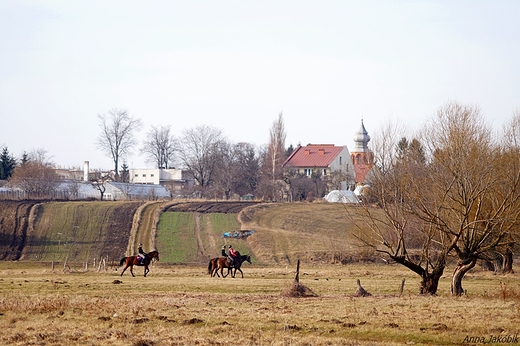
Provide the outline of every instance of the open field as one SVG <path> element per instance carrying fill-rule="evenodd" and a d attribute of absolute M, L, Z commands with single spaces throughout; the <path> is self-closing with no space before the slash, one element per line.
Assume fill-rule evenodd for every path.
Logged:
<path fill-rule="evenodd" d="M 520 278 L 518 274 L 498 275 L 475 268 L 464 277 L 465 296 L 457 298 L 450 296 L 450 276 L 455 264 L 449 263 L 435 297 L 417 295 L 419 278 L 400 265 L 384 265 L 380 255 L 358 246 L 353 233 L 357 209 L 335 204 L 313 203 L 260 204 L 235 202 L 183 201 L 138 203 L 134 202 L 32 202 L 3 203 L 0 209 L 0 263 L 0 341 L 9 345 L 382 345 L 420 344 L 425 345 L 454 345 L 487 343 L 493 335 L 497 344 L 518 343 L 520 315 Z M 245 278 L 211 278 L 207 273 L 207 259 L 220 255 L 220 245 L 231 244 L 241 252 L 251 254 L 254 264 L 243 264 Z M 134 267 L 135 279 L 127 272 L 122 278 L 110 265 L 126 254 L 133 253 L 138 242 L 159 249 L 161 261 L 155 264 L 146 278 L 142 277 L 143 267 Z M 318 297 L 292 298 L 285 294 L 293 282 L 297 260 L 301 260 L 300 281 Z M 222 238 L 222 233 L 236 229 L 255 229 L 253 235 L 244 239 Z M 357 278 L 373 296 L 369 297 L 354 297 Z M 403 295 L 398 294 L 403 277 L 406 281 Z"/>
<path fill-rule="evenodd" d="M 245 278 L 210 278 L 204 265 L 191 266 L 156 263 L 146 278 L 142 278 L 142 267 L 135 268 L 136 278 L 127 273 L 120 278 L 121 269 L 95 272 L 51 270 L 50 264 L 0 261 L 0 342 L 10 345 L 291 345 L 398 345 L 402 344 L 453 345 L 469 344 L 463 340 L 488 341 L 491 336 L 501 337 L 497 345 L 520 333 L 520 279 L 518 274 L 499 276 L 477 270 L 470 273 L 464 283 L 469 295 L 457 298 L 449 296 L 449 274 L 441 279 L 438 297 L 417 295 L 418 278 L 401 266 L 376 264 L 318 265 L 302 262 L 300 270 L 300 282 L 318 295 L 311 298 L 290 298 L 282 294 L 292 283 L 295 273 L 295 266 L 244 264 Z M 373 297 L 354 297 L 357 278 Z M 403 296 L 399 296 L 399 287 L 404 277 L 406 281 Z"/>

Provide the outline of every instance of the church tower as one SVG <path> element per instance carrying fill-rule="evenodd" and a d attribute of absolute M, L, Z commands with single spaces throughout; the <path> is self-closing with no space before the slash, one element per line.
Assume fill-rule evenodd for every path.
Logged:
<path fill-rule="evenodd" d="M 370 137 L 367 132 L 365 128 L 362 119 L 361 121 L 361 125 L 358 131 L 355 135 L 353 139 L 355 144 L 354 148 L 350 152 L 352 161 L 354 166 L 355 176 L 355 180 L 356 184 L 365 182 L 365 178 L 368 172 L 372 167 L 374 163 L 373 160 L 374 160 L 373 153 L 368 147 L 368 142 L 370 141 Z"/>

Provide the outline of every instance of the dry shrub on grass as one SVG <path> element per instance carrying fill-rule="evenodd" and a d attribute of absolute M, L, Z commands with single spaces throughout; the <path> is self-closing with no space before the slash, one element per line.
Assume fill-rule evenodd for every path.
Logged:
<path fill-rule="evenodd" d="M 295 280 L 294 280 L 291 285 L 290 285 L 285 289 L 282 291 L 281 296 L 286 297 L 304 298 L 307 297 L 317 297 L 318 295 L 311 290 L 311 289 L 301 284 Z"/>
<path fill-rule="evenodd" d="M 520 301 L 520 290 L 510 287 L 505 283 L 501 282 L 500 281 L 500 285 L 496 291 L 486 291 L 485 290 L 482 296 L 493 298 L 500 298 L 504 300 L 504 301 L 508 299 Z"/>

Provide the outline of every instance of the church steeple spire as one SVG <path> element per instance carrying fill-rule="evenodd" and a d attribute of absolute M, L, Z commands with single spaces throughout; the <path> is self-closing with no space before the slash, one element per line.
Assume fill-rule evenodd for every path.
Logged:
<path fill-rule="evenodd" d="M 364 126 L 363 120 L 361 120 L 361 125 L 359 129 L 355 135 L 353 139 L 355 144 L 354 148 L 350 152 L 352 161 L 354 166 L 355 174 L 355 179 L 356 183 L 364 183 L 365 181 L 366 175 L 373 165 L 373 154 L 368 147 L 368 142 L 370 141 L 370 137 Z"/>
<path fill-rule="evenodd" d="M 361 125 L 358 131 L 353 138 L 355 143 L 354 149 L 351 151 L 360 152 L 367 152 L 368 150 L 368 142 L 370 141 L 370 137 L 364 126 L 363 120 L 361 118 Z"/>

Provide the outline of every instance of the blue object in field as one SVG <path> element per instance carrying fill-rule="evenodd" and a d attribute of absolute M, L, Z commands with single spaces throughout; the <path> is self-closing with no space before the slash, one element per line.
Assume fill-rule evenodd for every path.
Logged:
<path fill-rule="evenodd" d="M 227 232 L 223 233 L 222 237 L 225 238 L 244 238 L 249 236 L 253 234 L 254 232 L 254 230 L 237 230 L 239 231 Z"/>

